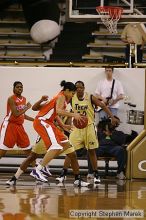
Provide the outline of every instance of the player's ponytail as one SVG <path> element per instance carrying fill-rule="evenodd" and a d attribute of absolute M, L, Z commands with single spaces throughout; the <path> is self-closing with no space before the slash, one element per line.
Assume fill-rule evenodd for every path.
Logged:
<path fill-rule="evenodd" d="M 66 82 L 64 79 L 63 81 L 61 81 L 60 85 L 62 85 L 60 86 L 64 88 L 61 90 L 65 91 L 67 89 L 70 91 L 76 91 L 76 87 L 74 83 L 70 82 Z"/>
<path fill-rule="evenodd" d="M 63 79 L 60 84 L 62 88 L 63 87 L 64 87 L 66 83 L 65 79 L 64 81 Z"/>

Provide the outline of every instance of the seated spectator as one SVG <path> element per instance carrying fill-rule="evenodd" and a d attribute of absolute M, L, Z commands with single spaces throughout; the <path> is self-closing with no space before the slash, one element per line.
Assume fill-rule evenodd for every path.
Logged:
<path fill-rule="evenodd" d="M 121 36 L 121 40 L 125 43 L 126 43 L 125 55 L 126 57 L 126 62 L 129 63 L 129 67 L 130 67 L 130 65 L 134 63 L 135 63 L 135 54 L 132 53 L 132 57 L 131 64 L 129 62 L 130 58 L 130 45 L 133 45 L 137 50 L 137 55 L 136 59 L 138 63 L 141 63 L 142 61 L 143 56 L 144 40 L 142 34 L 138 28 L 138 23 L 130 23 L 126 25 L 122 32 Z"/>
<path fill-rule="evenodd" d="M 105 156 L 103 155 L 107 154 L 110 156 L 116 157 L 118 165 L 117 176 L 118 179 L 125 179 L 124 170 L 125 170 L 126 160 L 126 151 L 124 147 L 122 146 L 124 145 L 126 140 L 126 136 L 122 131 L 118 131 L 114 128 L 116 128 L 116 126 L 113 126 L 110 120 L 111 119 L 104 119 L 104 120 L 99 122 L 98 127 L 98 132 L 99 148 L 96 149 L 97 158 L 100 157 Z M 88 160 L 88 175 L 89 179 L 92 175 L 91 174 L 93 173 L 91 163 L 90 165 L 90 160 Z"/>

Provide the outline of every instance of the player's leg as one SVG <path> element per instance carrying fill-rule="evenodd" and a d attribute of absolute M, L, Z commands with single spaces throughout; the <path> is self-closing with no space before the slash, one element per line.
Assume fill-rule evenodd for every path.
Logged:
<path fill-rule="evenodd" d="M 25 130 L 24 129 L 23 125 L 15 125 L 15 129 L 16 129 L 15 133 L 16 139 L 16 143 L 20 150 L 23 150 L 26 155 L 28 156 L 28 160 L 26 159 L 22 164 L 24 163 L 25 165 L 25 161 L 27 162 L 26 165 L 28 162 L 28 166 L 30 164 L 29 161 L 30 161 L 29 158 L 30 158 L 29 156 L 31 153 L 31 148 L 29 138 Z M 25 170 L 25 168 L 24 170 L 22 165 L 22 167 L 20 166 L 15 174 L 11 179 L 6 182 L 7 185 L 16 185 L 16 181 L 21 175 Z M 32 163 L 33 161 L 35 166 L 35 159 L 33 160 L 32 158 Z"/>
<path fill-rule="evenodd" d="M 94 183 L 96 184 L 101 182 L 100 179 L 98 172 L 97 161 L 96 150 L 98 146 L 98 143 L 96 135 L 95 129 L 93 124 L 92 124 L 87 127 L 84 132 L 85 132 L 84 137 L 86 137 L 84 141 L 86 147 L 88 151 L 88 153 L 90 160 L 93 171 L 94 177 Z"/>
<path fill-rule="evenodd" d="M 94 181 L 95 185 L 96 183 L 100 183 L 101 182 L 99 177 L 97 165 L 97 158 L 95 149 L 89 149 L 88 152 L 91 164 L 93 171 L 94 177 Z"/>
<path fill-rule="evenodd" d="M 26 170 L 31 163 L 35 161 L 38 155 L 32 152 L 28 155 L 28 156 L 22 163 L 12 178 L 5 183 L 10 186 L 12 185 L 16 185 L 16 182 L 19 178 Z"/>
<path fill-rule="evenodd" d="M 69 144 L 69 148 L 65 151 L 64 150 L 64 154 L 67 154 L 64 166 L 64 169 L 62 171 L 62 175 L 59 175 L 61 176 L 55 179 L 59 181 L 59 182 L 63 182 L 66 178 L 66 174 L 65 170 L 67 170 L 67 169 L 71 164 L 71 167 L 73 171 L 74 176 L 75 178 L 74 185 L 81 187 L 85 187 L 89 185 L 90 185 L 90 184 L 82 180 L 79 169 L 79 163 L 78 165 L 77 155 L 74 149 L 74 147 L 71 147 L 69 143 L 67 144 Z"/>
<path fill-rule="evenodd" d="M 1 127 L 0 136 L 0 157 L 1 159 L 5 155 L 8 150 L 12 150 L 16 142 L 17 138 L 17 132 L 16 125 L 12 123 L 7 122 L 9 121 L 4 121 Z"/>
<path fill-rule="evenodd" d="M 93 178 L 94 178 L 94 173 L 90 160 L 89 153 L 88 155 L 88 173 L 87 178 L 90 178 L 88 179 Z M 96 153 L 96 157 L 99 158 L 97 157 L 101 157 L 105 154 L 104 149 L 104 148 L 99 146 L 99 147 L 95 149 Z"/>
<path fill-rule="evenodd" d="M 56 157 L 62 152 L 66 150 L 71 147 L 68 139 L 64 134 L 63 132 L 62 132 L 52 124 L 49 124 L 49 125 L 43 122 L 42 121 L 40 125 L 39 123 L 41 122 L 38 122 L 36 130 L 42 138 L 44 140 L 45 144 L 48 149 L 47 152 L 44 157 L 40 164 L 38 165 L 34 171 L 34 177 L 38 179 L 38 176 L 42 177 L 41 176 L 41 172 L 44 166 L 46 166 L 50 161 Z M 76 154 L 75 153 L 70 156 L 72 166 L 73 164 L 73 166 L 74 171 L 76 169 L 75 167 L 76 165 L 78 174 L 76 175 L 75 176 L 75 180 L 74 184 L 83 186 L 83 182 L 80 177 L 79 172 L 78 162 L 76 156 Z M 39 179 L 42 180 L 40 181 L 46 182 L 46 180 Z M 86 183 L 86 186 L 90 184 Z M 73 160 L 74 164 L 72 162 Z"/>
<path fill-rule="evenodd" d="M 66 155 L 64 163 L 63 168 L 60 175 L 56 178 L 56 180 L 62 183 L 62 181 L 63 183 L 65 179 L 66 181 L 66 177 L 69 166 L 70 168 L 71 161 L 68 155 Z"/>
<path fill-rule="evenodd" d="M 8 150 L 12 150 L 16 142 L 17 138 L 17 132 L 16 125 L 12 123 L 7 122 L 9 121 L 4 121 L 2 125 L 1 124 L 0 137 L 0 158 L 3 157 Z"/>
<path fill-rule="evenodd" d="M 18 125 L 17 128 L 17 143 L 16 143 L 19 148 L 19 149 L 23 150 L 26 155 L 29 155 L 31 151 L 32 147 L 30 144 L 30 141 L 28 136 L 23 126 L 24 125 Z"/>
<path fill-rule="evenodd" d="M 60 176 L 56 178 L 57 181 L 62 182 L 66 179 L 67 173 L 67 169 L 70 167 L 71 163 L 71 158 L 69 158 L 73 156 L 70 154 L 74 152 L 76 148 L 78 149 L 83 147 L 82 140 L 82 135 L 81 137 L 79 129 L 74 129 L 69 136 L 69 140 L 71 144 L 72 143 L 73 146 L 68 148 L 64 153 L 65 155 L 66 153 L 66 155 L 63 168 L 60 175 L 58 175 Z M 72 164 L 74 166 L 73 161 Z M 74 169 L 74 167 L 72 168 Z"/>
<path fill-rule="evenodd" d="M 36 144 L 32 147 L 32 151 L 31 152 L 28 156 L 22 163 L 15 174 L 11 179 L 6 182 L 7 185 L 14 185 L 16 184 L 16 180 L 18 180 L 21 175 L 25 172 L 30 165 L 34 163 L 37 158 L 41 155 L 46 153 L 46 150 L 44 142 L 43 143 L 42 139 L 39 139 Z M 48 172 L 47 167 L 44 171 L 44 174 L 48 176 L 51 175 L 49 171 Z"/>
<path fill-rule="evenodd" d="M 38 134 L 40 135 L 44 142 L 47 150 L 47 152 L 39 165 L 32 171 L 31 176 L 32 176 L 37 179 L 44 182 L 47 182 L 48 180 L 42 176 L 42 170 L 49 162 L 60 154 L 63 148 L 62 142 L 65 144 L 65 142 L 68 142 L 68 140 L 66 136 L 53 124 L 47 124 L 46 122 L 38 120 L 35 120 L 34 127 Z M 65 146 L 64 144 L 64 149 L 67 149 L 68 145 Z"/>

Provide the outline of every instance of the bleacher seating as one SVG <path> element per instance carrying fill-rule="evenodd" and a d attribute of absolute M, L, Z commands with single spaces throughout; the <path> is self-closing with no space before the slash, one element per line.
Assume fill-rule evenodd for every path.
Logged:
<path fill-rule="evenodd" d="M 125 45 L 121 42 L 120 38 L 120 34 L 125 24 L 118 24 L 118 34 L 114 35 L 109 34 L 106 28 L 101 24 L 97 24 L 97 22 L 87 22 L 83 23 L 79 22 L 66 22 L 65 15 L 65 0 L 59 0 L 59 2 L 63 19 L 61 20 L 62 24 L 62 30 L 60 36 L 54 42 L 54 44 L 47 43 L 43 45 L 36 44 L 32 40 L 29 33 L 28 27 L 24 18 L 23 12 L 20 3 L 14 4 L 4 10 L 0 12 L 0 65 L 39 66 L 85 66 L 105 66 L 105 60 L 109 63 L 119 63 L 119 65 L 126 66 L 124 63 L 124 51 Z M 79 0 L 74 2 L 73 8 L 74 6 L 76 10 L 86 10 L 95 9 L 95 5 L 99 2 L 92 0 Z M 142 4 L 137 1 L 135 1 L 137 5 L 135 6 L 138 8 L 142 7 Z M 49 51 L 49 55 L 47 57 L 43 51 Z M 144 62 L 145 60 L 145 53 L 146 47 L 144 50 Z"/>
<path fill-rule="evenodd" d="M 28 28 L 26 23 L 24 19 L 23 12 L 21 6 L 18 4 L 14 4 L 2 11 L 0 17 L 1 17 L 0 24 L 0 61 L 18 61 L 22 60 L 27 62 L 38 61 L 44 61 L 45 59 L 42 53 L 42 49 L 40 45 L 35 43 L 31 40 Z"/>
<path fill-rule="evenodd" d="M 90 62 L 97 61 L 102 63 L 106 62 L 113 63 L 124 63 L 125 61 L 125 44 L 121 41 L 120 37 L 122 29 L 124 28 L 125 24 L 119 24 L 118 27 L 118 33 L 114 35 L 110 34 L 102 24 L 99 26 L 99 30 L 97 31 L 92 32 L 92 36 L 94 36 L 94 40 L 86 45 L 88 46 L 86 47 L 90 48 L 90 50 L 88 54 L 84 54 L 82 57 L 83 60 L 90 61 Z M 145 61 L 146 46 L 145 48 L 144 46 L 144 58 L 143 60 Z"/>
<path fill-rule="evenodd" d="M 50 58 L 51 61 L 68 61 L 81 62 L 82 60 L 82 55 L 85 53 L 89 52 L 89 50 L 86 46 L 89 42 L 93 40 L 92 31 L 97 30 L 97 25 L 94 21 L 94 23 L 88 22 L 90 23 L 74 23 L 69 22 L 65 23 L 62 31 L 59 37 L 58 36 L 58 41 L 55 45 L 55 48 L 53 49 L 53 53 Z"/>
<path fill-rule="evenodd" d="M 15 171 L 26 157 L 22 151 L 17 150 L 15 151 L 8 152 L 4 158 L 6 161 L 6 159 L 10 161 L 9 162 L 8 164 L 1 162 L 0 163 L 0 170 L 1 172 L 5 171 L 10 172 Z M 100 174 L 107 176 L 111 174 L 116 174 L 117 166 L 117 165 L 115 162 L 117 161 L 115 157 L 110 156 L 107 154 L 104 155 L 104 156 L 96 158 L 98 159 L 99 166 L 98 164 Z M 51 172 L 60 173 L 61 168 L 62 169 L 65 156 L 59 156 L 53 160 L 49 166 L 51 171 Z M 87 174 L 88 170 L 87 165 L 87 156 L 79 156 L 78 159 L 80 166 L 80 171 L 83 173 Z M 13 158 L 17 159 L 17 163 L 14 163 L 14 162 Z M 41 154 L 38 159 L 42 158 Z M 114 162 L 111 164 L 109 163 Z"/>

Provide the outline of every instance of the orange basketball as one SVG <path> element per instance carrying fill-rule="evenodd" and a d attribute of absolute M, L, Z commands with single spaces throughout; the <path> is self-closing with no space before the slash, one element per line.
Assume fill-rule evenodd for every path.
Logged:
<path fill-rule="evenodd" d="M 88 120 L 87 116 L 83 116 L 82 118 L 84 119 L 80 121 L 78 121 L 75 119 L 73 119 L 73 123 L 76 128 L 81 129 L 85 128 L 88 124 Z"/>

